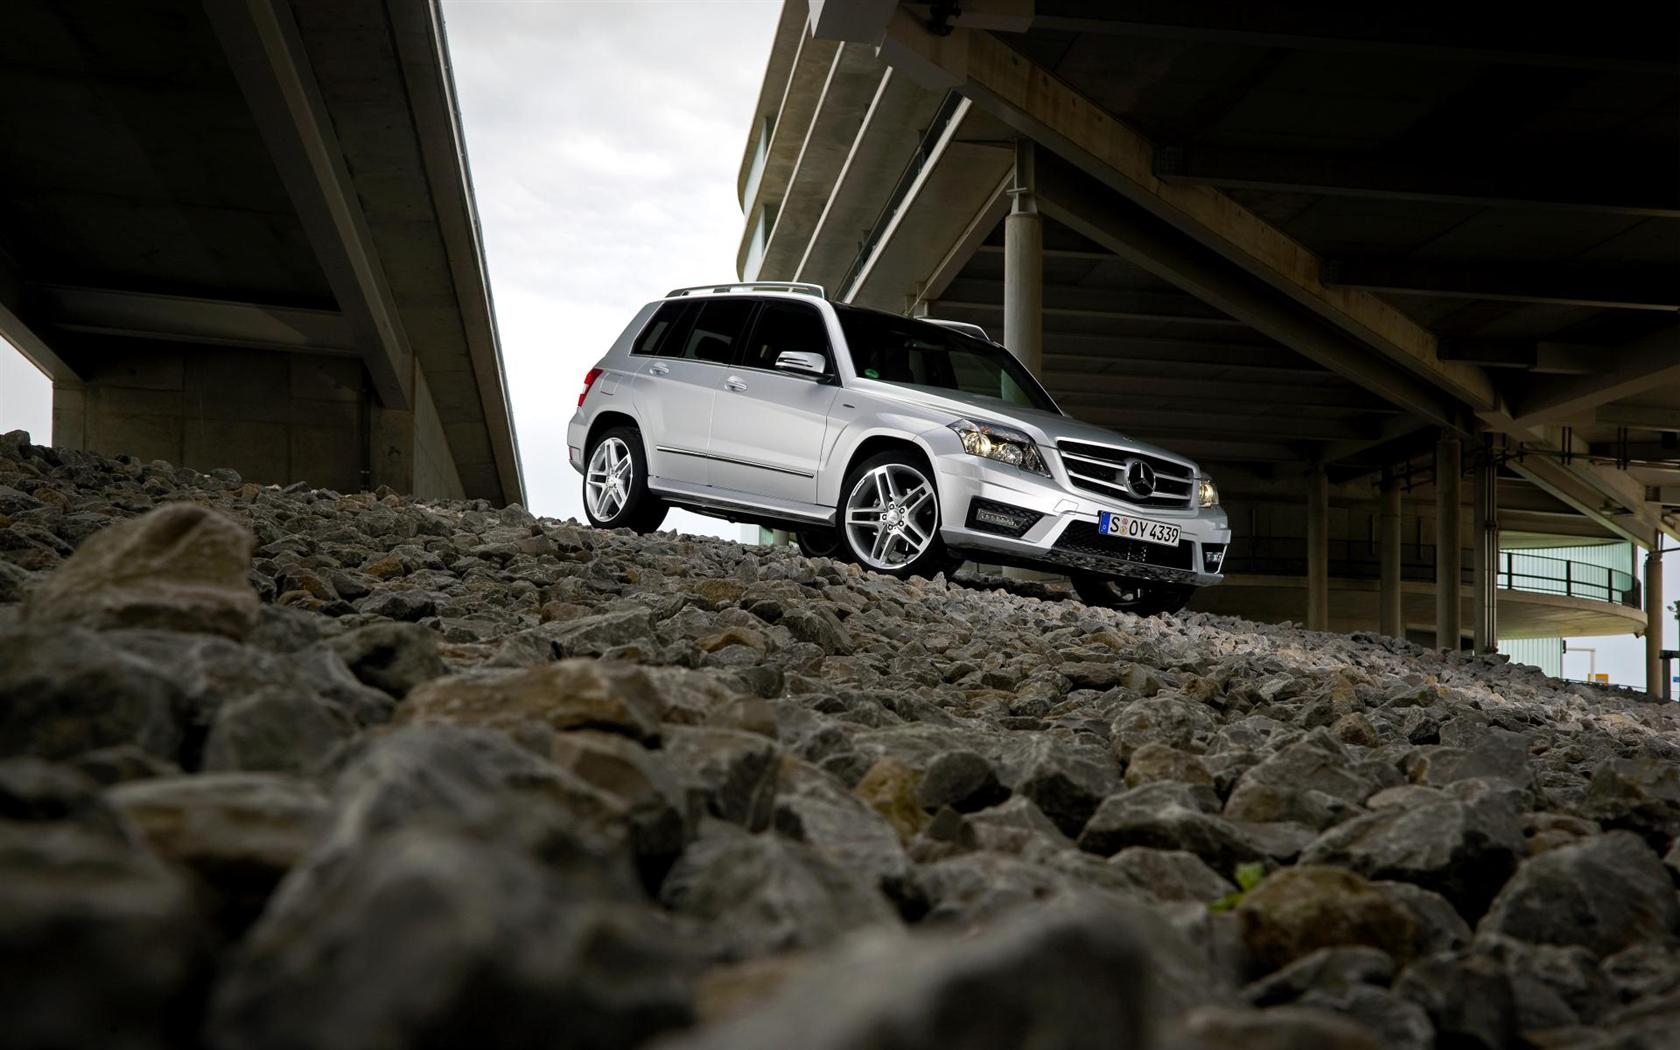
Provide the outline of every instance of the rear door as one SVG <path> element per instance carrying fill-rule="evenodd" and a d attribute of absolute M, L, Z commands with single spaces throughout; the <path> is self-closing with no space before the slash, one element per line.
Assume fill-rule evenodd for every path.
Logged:
<path fill-rule="evenodd" d="M 752 329 L 718 391 L 711 424 L 711 484 L 715 487 L 810 503 L 816 499 L 816 474 L 825 440 L 829 410 L 840 389 L 835 383 L 778 371 L 774 366 L 777 356 L 785 350 L 821 354 L 828 363 L 828 377 L 834 376 L 833 354 L 824 317 L 816 305 L 789 299 L 770 299 L 762 304 Z"/>
<path fill-rule="evenodd" d="M 737 346 L 748 327 L 757 304 L 750 299 L 713 299 L 675 300 L 662 306 L 648 326 L 632 352 L 636 367 L 635 404 L 643 423 L 651 476 L 696 484 L 709 484 L 708 445 L 714 402 Z"/>

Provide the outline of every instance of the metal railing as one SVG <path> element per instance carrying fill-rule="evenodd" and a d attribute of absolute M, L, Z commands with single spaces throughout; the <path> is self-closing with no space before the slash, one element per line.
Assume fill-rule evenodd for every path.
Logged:
<path fill-rule="evenodd" d="M 1502 550 L 1496 563 L 1497 587 L 1505 590 L 1566 596 L 1640 608 L 1640 582 L 1627 572 L 1585 562 L 1513 550 Z M 1232 543 L 1223 567 L 1227 574 L 1306 576 L 1306 540 L 1298 537 L 1248 538 L 1238 536 Z M 1372 580 L 1381 578 L 1380 545 L 1369 541 L 1338 540 L 1329 542 L 1329 573 L 1332 578 Z M 1435 545 L 1401 544 L 1401 579 L 1409 581 L 1432 582 L 1435 578 Z M 1473 585 L 1473 551 L 1467 547 L 1461 552 L 1462 582 Z"/>

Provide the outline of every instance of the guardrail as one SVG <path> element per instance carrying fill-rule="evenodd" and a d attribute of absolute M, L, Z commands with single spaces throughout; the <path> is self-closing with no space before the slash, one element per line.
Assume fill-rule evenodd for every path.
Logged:
<path fill-rule="evenodd" d="M 1641 604 L 1640 582 L 1627 572 L 1585 562 L 1513 550 L 1503 550 L 1496 564 L 1497 587 L 1506 590 L 1581 598 L 1638 608 Z M 1304 538 L 1237 538 L 1227 555 L 1223 570 L 1229 574 L 1304 576 L 1306 572 L 1306 542 Z M 1329 573 L 1332 578 L 1372 580 L 1381 578 L 1380 547 L 1375 542 L 1342 540 L 1329 543 Z M 1401 544 L 1401 579 L 1411 581 L 1432 582 L 1435 578 L 1435 545 Z M 1473 584 L 1473 551 L 1467 548 L 1461 552 L 1462 582 Z"/>

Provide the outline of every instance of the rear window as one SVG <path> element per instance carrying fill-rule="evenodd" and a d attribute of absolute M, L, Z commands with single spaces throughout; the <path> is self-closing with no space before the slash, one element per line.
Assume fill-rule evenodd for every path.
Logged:
<path fill-rule="evenodd" d="M 673 332 L 681 327 L 685 315 L 693 304 L 681 302 L 667 302 L 658 309 L 638 336 L 631 349 L 631 354 L 647 356 L 677 356 L 682 345 L 679 339 L 673 337 Z"/>

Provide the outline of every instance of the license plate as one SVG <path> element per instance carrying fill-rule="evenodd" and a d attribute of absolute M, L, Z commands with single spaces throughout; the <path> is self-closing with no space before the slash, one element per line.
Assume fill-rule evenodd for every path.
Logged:
<path fill-rule="evenodd" d="M 1167 546 L 1178 546 L 1182 527 L 1172 524 L 1103 511 L 1099 515 L 1098 527 L 1099 533 L 1106 536 L 1129 539 Z"/>

